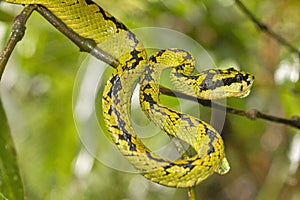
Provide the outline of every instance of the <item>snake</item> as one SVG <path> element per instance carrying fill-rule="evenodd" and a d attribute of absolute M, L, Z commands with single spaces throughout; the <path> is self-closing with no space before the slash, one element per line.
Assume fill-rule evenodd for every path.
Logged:
<path fill-rule="evenodd" d="M 232 68 L 224 69 L 209 69 L 194 75 L 195 58 L 187 51 L 176 48 L 160 50 L 153 54 L 148 59 L 146 50 L 140 40 L 124 24 L 93 1 L 88 0 L 4 0 L 6 2 L 25 5 L 30 4 L 38 4 L 46 8 L 70 29 L 80 36 L 94 41 L 100 49 L 117 59 L 119 64 L 105 85 L 102 98 L 102 116 L 104 120 L 112 141 L 128 161 L 146 178 L 161 185 L 172 187 L 193 187 L 214 173 L 226 174 L 230 168 L 224 150 L 224 142 L 220 134 L 208 123 L 191 115 L 176 111 L 161 104 L 159 97 L 160 93 L 159 86 L 160 76 L 163 70 L 171 68 L 171 79 L 177 89 L 183 93 L 203 99 L 211 100 L 230 97 L 242 97 L 248 95 L 255 77 L 249 73 Z M 149 149 L 137 135 L 132 125 L 130 108 L 132 95 L 138 83 L 140 87 L 140 104 L 144 112 L 153 122 L 157 126 L 166 132 L 170 137 L 174 137 L 190 145 L 196 151 L 193 155 L 182 158 L 172 159 L 161 157 Z"/>

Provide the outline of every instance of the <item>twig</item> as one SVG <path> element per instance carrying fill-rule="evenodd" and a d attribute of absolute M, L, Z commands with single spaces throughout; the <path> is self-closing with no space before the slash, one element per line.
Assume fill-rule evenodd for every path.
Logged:
<path fill-rule="evenodd" d="M 3 51 L 1 52 L 0 57 L 0 80 L 1 80 L 4 70 L 10 56 L 16 45 L 23 37 L 25 33 L 26 28 L 25 26 L 26 22 L 30 16 L 33 11 L 36 7 L 35 5 L 29 5 L 25 7 L 19 15 L 17 15 L 14 21 L 10 35 L 8 41 L 5 46 Z"/>
<path fill-rule="evenodd" d="M 283 37 L 276 33 L 272 30 L 264 23 L 259 20 L 240 0 L 235 0 L 235 3 L 246 16 L 255 24 L 257 28 L 268 35 L 282 45 L 288 48 L 291 52 L 296 54 L 299 60 L 299 64 L 300 62 L 300 50 L 299 50 L 285 39 Z"/>
<path fill-rule="evenodd" d="M 246 110 L 246 111 L 233 108 L 229 107 L 227 107 L 227 111 L 230 113 L 248 117 L 248 118 L 253 119 L 259 118 L 262 119 L 270 121 L 287 125 L 300 129 L 300 117 L 298 116 L 293 116 L 289 119 L 284 118 L 270 115 L 262 112 L 255 109 Z"/>
<path fill-rule="evenodd" d="M 196 200 L 196 194 L 195 187 L 189 187 L 188 190 L 188 196 L 189 200 Z"/>
<path fill-rule="evenodd" d="M 89 53 L 94 56 L 98 59 L 114 67 L 118 66 L 118 62 L 115 58 L 98 48 L 96 43 L 94 40 L 90 39 L 84 38 L 80 36 L 68 27 L 58 18 L 54 15 L 47 9 L 41 5 L 37 5 L 37 6 L 36 10 L 47 20 L 57 29 L 61 32 L 66 36 L 79 47 L 81 51 Z"/>
<path fill-rule="evenodd" d="M 233 114 L 247 117 L 251 119 L 255 119 L 258 118 L 270 121 L 287 125 L 300 129 L 300 116 L 294 116 L 290 119 L 288 119 L 271 115 L 267 114 L 264 113 L 255 109 L 247 110 L 242 110 L 215 103 L 214 103 L 209 100 L 205 100 L 193 97 L 190 96 L 177 91 L 173 91 L 169 89 L 162 86 L 160 86 L 160 92 L 165 95 L 171 96 L 188 100 L 196 102 L 206 107 L 212 107 L 221 110 L 226 110 L 227 113 L 229 113 Z"/>

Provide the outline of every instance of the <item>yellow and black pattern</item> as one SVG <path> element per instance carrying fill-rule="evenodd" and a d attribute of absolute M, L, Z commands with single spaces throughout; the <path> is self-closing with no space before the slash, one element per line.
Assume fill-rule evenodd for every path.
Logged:
<path fill-rule="evenodd" d="M 103 95 L 102 102 L 103 116 L 113 141 L 122 153 L 146 178 L 163 185 L 173 187 L 190 187 L 197 184 L 215 172 L 223 174 L 229 170 L 229 165 L 225 157 L 223 140 L 218 132 L 206 122 L 189 115 L 169 109 L 159 103 L 159 89 L 158 84 L 161 71 L 168 67 L 173 67 L 171 78 L 179 90 L 204 99 L 215 99 L 229 97 L 239 97 L 244 96 L 248 93 L 253 82 L 253 78 L 250 74 L 236 70 L 232 68 L 225 70 L 208 70 L 196 75 L 191 75 L 194 69 L 194 59 L 188 52 L 178 49 L 169 49 L 160 51 L 151 56 L 148 62 L 144 47 L 132 32 L 114 17 L 105 11 L 91 0 L 4 0 L 8 2 L 22 4 L 41 4 L 49 10 L 71 29 L 82 37 L 94 40 L 99 48 L 118 59 L 120 64 L 107 82 Z M 130 105 L 133 92 L 139 80 L 141 84 L 140 100 L 143 110 L 154 123 L 170 135 L 188 143 L 194 148 L 196 154 L 190 158 L 177 160 L 169 160 L 158 156 L 145 146 L 135 133 L 130 118 Z"/>

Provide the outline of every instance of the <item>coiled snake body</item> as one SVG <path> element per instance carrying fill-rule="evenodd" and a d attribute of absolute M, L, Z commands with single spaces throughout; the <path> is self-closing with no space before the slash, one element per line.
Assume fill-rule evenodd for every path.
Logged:
<path fill-rule="evenodd" d="M 147 178 L 162 185 L 174 187 L 190 187 L 197 184 L 215 172 L 223 175 L 230 169 L 225 157 L 223 140 L 220 135 L 212 126 L 201 120 L 189 115 L 169 109 L 159 103 L 159 89 L 158 85 L 160 72 L 167 67 L 173 67 L 172 78 L 178 89 L 190 95 L 205 99 L 215 99 L 229 97 L 238 97 L 248 94 L 254 77 L 247 73 L 236 70 L 232 68 L 224 70 L 211 69 L 192 76 L 194 61 L 193 57 L 186 51 L 178 49 L 170 49 L 162 50 L 154 54 L 147 60 L 146 52 L 142 44 L 131 31 L 114 17 L 105 11 L 91 0 L 4 0 L 8 2 L 22 4 L 41 4 L 49 10 L 71 29 L 79 35 L 85 38 L 91 39 L 96 42 L 99 48 L 118 59 L 120 64 L 107 82 L 103 95 L 102 105 L 104 118 L 113 141 L 125 157 Z M 186 159 L 171 160 L 160 157 L 147 148 L 137 136 L 132 126 L 130 116 L 130 104 L 133 91 L 139 81 L 141 85 L 140 98 L 142 108 L 153 122 L 171 136 L 176 137 L 192 146 L 195 151 L 195 155 Z"/>

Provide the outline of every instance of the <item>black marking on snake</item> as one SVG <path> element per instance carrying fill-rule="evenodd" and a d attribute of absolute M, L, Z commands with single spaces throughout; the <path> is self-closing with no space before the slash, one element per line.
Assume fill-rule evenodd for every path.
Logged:
<path fill-rule="evenodd" d="M 167 49 L 162 49 L 164 50 L 160 50 L 156 55 L 156 57 L 160 57 L 161 55 L 167 51 Z"/>
<path fill-rule="evenodd" d="M 184 71 L 184 68 L 188 65 L 186 64 L 181 64 L 177 66 L 175 66 L 176 72 L 173 74 L 177 77 L 190 77 L 183 74 L 180 72 L 178 71 Z"/>
<path fill-rule="evenodd" d="M 182 168 L 186 169 L 188 168 L 191 172 L 192 170 L 192 169 L 196 166 L 191 163 L 194 161 L 190 161 L 187 163 L 182 164 L 178 164 L 172 163 L 172 162 L 167 165 L 163 166 L 164 170 L 166 173 L 166 175 L 169 174 L 168 169 L 173 167 L 175 166 L 184 167 Z M 184 176 L 183 174 L 182 176 Z"/>
<path fill-rule="evenodd" d="M 113 106 L 111 105 L 108 111 L 108 114 L 111 115 L 113 110 Z"/>
<path fill-rule="evenodd" d="M 230 74 L 233 72 L 238 72 L 237 70 L 233 68 L 230 68 L 225 71 L 216 69 L 217 70 L 206 70 L 201 73 L 203 73 L 207 75 L 201 84 L 201 90 L 213 90 L 221 86 L 228 86 L 232 84 L 233 83 L 240 83 L 243 81 L 245 81 L 247 85 L 250 85 L 252 81 L 253 80 L 249 80 L 249 75 L 247 72 L 246 74 L 240 73 L 235 74 L 235 76 L 234 77 L 226 78 L 220 80 L 214 81 L 212 81 L 213 76 L 216 74 Z M 192 76 L 188 78 L 195 79 L 199 78 L 197 77 L 199 76 Z M 241 92 L 243 90 L 242 86 L 241 88 Z M 180 74 L 177 75 L 180 76 Z"/>
<path fill-rule="evenodd" d="M 116 93 L 117 92 L 122 89 L 122 85 L 120 81 L 120 77 L 117 75 L 114 76 L 109 80 L 112 85 L 113 85 L 109 91 L 108 90 L 107 96 L 112 97 L 113 94 L 115 97 Z M 120 85 L 116 87 L 114 87 L 114 83 L 115 84 L 117 83 Z"/>
<path fill-rule="evenodd" d="M 246 74 L 244 77 L 244 81 L 246 81 L 247 85 L 250 85 L 253 80 L 254 80 L 254 76 L 252 76 L 252 80 L 249 80 L 249 74 Z"/>
<path fill-rule="evenodd" d="M 149 89 L 153 88 L 150 83 L 145 84 L 147 85 L 143 85 L 141 86 L 142 90 L 142 94 L 146 93 L 144 91 L 145 89 Z"/>
<path fill-rule="evenodd" d="M 86 5 L 92 5 L 92 4 L 97 6 L 99 10 L 99 11 L 96 12 L 103 14 L 102 15 L 105 20 L 107 20 L 112 21 L 116 26 L 119 30 L 120 29 L 127 31 L 128 30 L 126 26 L 122 23 L 118 21 L 115 17 L 114 17 L 109 14 L 108 16 L 107 14 L 104 10 L 103 8 L 102 8 L 94 2 L 91 0 L 86 0 L 84 1 L 88 4 Z M 118 29 L 117 32 L 119 32 Z"/>
<path fill-rule="evenodd" d="M 187 52 L 185 50 L 181 49 L 169 49 L 169 51 L 176 53 L 183 52 Z"/>
<path fill-rule="evenodd" d="M 240 91 L 243 91 L 243 87 L 244 88 L 242 84 L 240 87 Z"/>
<path fill-rule="evenodd" d="M 135 34 L 134 34 L 130 31 L 128 29 L 127 34 L 127 35 L 130 41 L 134 41 L 134 46 L 133 44 L 132 48 L 136 48 L 139 43 L 140 43 L 138 39 L 137 39 Z"/>
<path fill-rule="evenodd" d="M 144 78 L 143 79 L 149 82 L 154 80 L 152 75 L 151 75 L 154 71 L 154 69 L 152 67 L 148 66 L 147 66 L 144 72 Z M 151 86 L 149 84 L 146 85 Z"/>
<path fill-rule="evenodd" d="M 210 139 L 209 143 L 208 144 L 209 148 L 207 152 L 207 155 L 210 155 L 215 152 L 215 147 L 214 149 L 213 143 L 217 138 L 214 132 L 212 132 L 209 128 L 208 130 L 207 126 L 204 126 L 207 134 Z"/>
<path fill-rule="evenodd" d="M 186 60 L 192 60 L 193 58 L 191 54 L 186 51 L 182 49 L 168 49 L 171 51 L 175 53 L 185 53 L 186 55 L 182 57 Z"/>
<path fill-rule="evenodd" d="M 108 102 L 110 97 L 106 95 L 103 94 L 103 98 L 102 96 L 103 100 L 105 100 L 107 102 Z"/>
<path fill-rule="evenodd" d="M 123 89 L 122 84 L 120 78 L 118 75 L 113 76 L 110 80 L 110 81 L 112 85 L 112 86 L 108 93 L 106 94 L 110 97 L 114 96 L 115 97 L 113 101 L 116 105 L 117 104 L 121 101 L 120 100 L 118 97 L 118 92 Z"/>
<path fill-rule="evenodd" d="M 96 3 L 91 0 L 86 0 L 84 1 L 88 4 L 86 5 L 95 4 L 98 5 Z"/>
<path fill-rule="evenodd" d="M 136 151 L 136 145 L 131 142 L 132 135 L 125 129 L 126 123 L 121 119 L 119 111 L 112 106 L 111 105 L 107 113 L 111 115 L 113 112 L 117 117 L 118 126 L 113 126 L 123 132 L 121 133 L 123 134 L 118 135 L 119 139 L 127 142 L 130 149 L 130 150 L 135 151 Z M 113 101 L 116 105 L 117 104 L 121 101 L 120 100 L 117 95 L 120 90 L 122 90 L 122 86 L 120 78 L 118 75 L 114 75 L 110 81 L 113 86 L 112 87 L 108 94 L 109 96 L 113 96 L 115 97 Z"/>
<path fill-rule="evenodd" d="M 151 107 L 154 105 L 152 104 L 156 104 L 156 100 L 155 102 L 151 94 L 145 94 L 144 92 L 143 96 L 144 100 L 150 104 L 150 108 Z"/>
<path fill-rule="evenodd" d="M 232 67 L 230 69 L 229 67 L 226 71 L 226 72 L 223 73 L 225 74 L 230 74 L 235 71 L 236 71 L 236 69 Z"/>
<path fill-rule="evenodd" d="M 176 77 L 179 78 L 186 77 L 184 78 L 195 77 L 193 76 L 187 76 L 177 71 L 184 70 L 184 66 L 182 65 L 180 65 L 176 67 L 176 71 L 172 74 Z"/>
<path fill-rule="evenodd" d="M 126 63 L 128 63 L 133 60 L 135 60 L 135 62 L 131 64 L 128 66 L 129 65 L 125 65 L 121 68 L 125 71 L 126 70 L 131 70 L 135 69 L 143 58 L 139 57 L 139 55 L 141 52 L 135 49 L 134 49 L 130 52 L 131 56 L 130 60 L 126 61 Z"/>
<path fill-rule="evenodd" d="M 194 121 L 193 123 L 191 119 L 191 118 L 186 115 L 187 114 L 178 113 L 174 112 L 173 114 L 177 114 L 178 118 L 179 118 L 184 121 L 186 121 L 190 126 L 191 127 L 195 127 Z"/>
<path fill-rule="evenodd" d="M 145 92 L 145 89 L 149 89 L 154 88 L 148 83 L 145 85 L 141 86 L 140 93 L 141 97 L 144 101 L 148 103 L 151 109 L 154 109 L 153 105 L 158 103 L 156 102 L 158 101 L 154 100 L 155 94 L 154 96 L 150 93 Z"/>
<path fill-rule="evenodd" d="M 229 86 L 234 83 L 245 81 L 248 85 L 252 82 L 248 80 L 247 80 L 249 75 L 247 74 L 244 75 L 240 73 L 236 74 L 234 77 L 228 78 L 224 78 L 219 80 L 213 81 L 212 80 L 214 74 L 210 73 L 211 74 L 207 74 L 207 75 L 200 85 L 201 89 L 201 91 L 212 90 L 213 90 L 219 87 L 225 86 Z M 198 77 L 194 77 L 192 78 L 196 78 Z"/>
<path fill-rule="evenodd" d="M 155 113 L 162 114 L 160 115 L 167 116 L 166 112 L 162 111 L 164 110 L 160 108 L 154 108 L 152 107 Z M 157 103 L 153 104 L 151 105 L 150 103 L 150 106 L 155 105 L 157 105 Z M 160 106 L 164 108 L 166 107 Z M 168 117 L 170 117 L 169 115 Z"/>
<path fill-rule="evenodd" d="M 157 58 L 161 56 L 165 51 L 166 53 L 166 49 L 164 49 L 159 51 L 154 55 L 152 55 L 149 59 L 149 61 L 151 61 L 155 63 L 157 63 Z"/>
<path fill-rule="evenodd" d="M 114 104 L 119 104 L 120 100 L 121 99 L 115 98 L 113 101 Z"/>
<path fill-rule="evenodd" d="M 115 75 L 115 77 L 114 75 L 110 81 L 112 85 L 112 87 L 110 91 L 113 93 L 109 94 L 111 97 L 111 95 L 116 96 L 118 92 L 122 89 L 122 84 L 119 76 L 117 75 Z"/>
<path fill-rule="evenodd" d="M 157 61 L 156 56 L 151 56 L 149 59 L 149 61 L 151 61 L 155 63 L 157 63 Z"/>
<path fill-rule="evenodd" d="M 158 162 L 166 162 L 164 159 L 160 158 L 154 158 L 150 152 L 146 152 L 147 157 L 152 160 L 154 160 Z"/>
<path fill-rule="evenodd" d="M 131 61 L 135 60 L 135 62 L 129 66 L 127 65 L 123 67 L 123 70 L 130 70 L 135 69 L 135 68 L 144 58 L 139 55 L 143 52 L 136 49 L 137 45 L 138 47 L 139 42 L 134 34 L 130 31 L 129 30 L 127 36 L 129 41 L 134 41 L 134 43 L 135 44 L 131 45 L 132 50 L 130 52 L 131 57 L 130 59 L 126 61 L 126 63 L 130 63 Z"/>
<path fill-rule="evenodd" d="M 125 129 L 126 125 L 125 121 L 122 120 L 120 116 L 121 115 L 119 111 L 112 106 L 111 107 L 111 112 L 115 114 L 117 116 L 117 120 L 118 124 L 119 125 L 111 126 L 121 131 L 122 133 L 123 134 L 118 134 L 118 138 L 121 140 L 126 141 L 128 145 L 130 150 L 132 151 L 136 151 L 136 146 L 133 142 L 132 144 L 132 135 Z"/>

